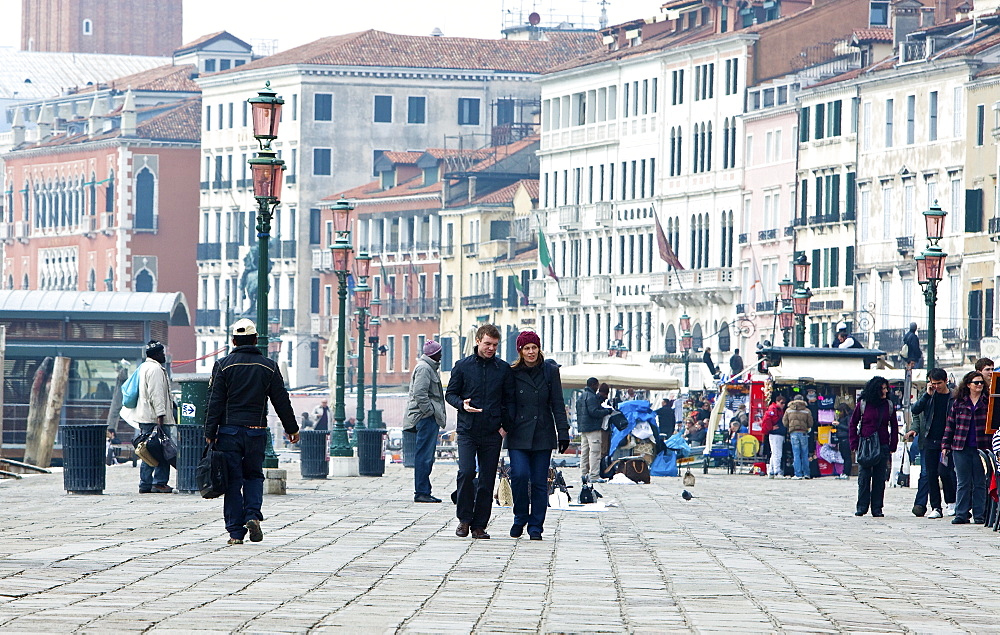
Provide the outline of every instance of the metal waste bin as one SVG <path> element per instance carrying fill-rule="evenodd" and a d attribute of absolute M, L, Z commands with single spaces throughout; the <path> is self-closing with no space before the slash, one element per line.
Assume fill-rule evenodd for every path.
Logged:
<path fill-rule="evenodd" d="M 361 429 L 355 428 L 355 434 L 358 440 L 357 444 L 358 454 L 358 467 L 360 476 L 373 476 L 380 477 L 384 474 L 385 466 L 383 438 L 386 433 L 385 429 Z"/>
<path fill-rule="evenodd" d="M 178 449 L 176 468 L 176 489 L 181 492 L 194 493 L 199 492 L 196 476 L 196 470 L 205 446 L 205 423 L 207 412 L 209 374 L 174 374 L 173 379 L 181 385 L 180 408 L 175 438 Z"/>
<path fill-rule="evenodd" d="M 330 434 L 329 430 L 302 430 L 300 434 L 299 444 L 301 477 L 307 479 L 325 479 L 329 472 L 329 466 L 328 439 Z"/>
<path fill-rule="evenodd" d="M 64 488 L 68 493 L 85 494 L 103 494 L 106 482 L 106 464 L 107 426 L 103 424 L 85 424 L 81 425 L 64 425 L 60 427 L 63 451 Z"/>
<path fill-rule="evenodd" d="M 417 435 L 416 433 L 404 430 L 402 434 L 402 442 L 403 466 L 407 468 L 411 468 L 415 467 L 415 462 Z"/>

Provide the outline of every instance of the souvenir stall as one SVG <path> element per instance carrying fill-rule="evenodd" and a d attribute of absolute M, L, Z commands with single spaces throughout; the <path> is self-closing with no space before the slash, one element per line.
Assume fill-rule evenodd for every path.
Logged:
<path fill-rule="evenodd" d="M 820 475 L 834 475 L 840 472 L 840 454 L 830 442 L 837 425 L 835 409 L 839 404 L 845 404 L 849 410 L 853 410 L 859 392 L 872 377 L 881 376 L 888 380 L 891 386 L 901 388 L 906 380 L 906 370 L 886 367 L 884 363 L 884 352 L 877 349 L 853 349 L 773 347 L 761 350 L 768 360 L 768 373 L 763 378 L 760 398 L 751 398 L 750 420 L 759 422 L 776 391 L 785 394 L 789 399 L 802 394 L 814 419 L 814 453 L 818 460 Z"/>

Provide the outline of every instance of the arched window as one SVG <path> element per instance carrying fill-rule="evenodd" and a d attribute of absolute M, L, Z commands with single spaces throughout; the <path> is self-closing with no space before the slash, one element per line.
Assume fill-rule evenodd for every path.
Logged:
<path fill-rule="evenodd" d="M 28 290 L 29 288 L 29 278 L 27 273 L 25 273 L 23 277 L 22 285 L 22 289 L 24 290 Z"/>
<path fill-rule="evenodd" d="M 93 171 L 90 177 L 90 181 L 88 190 L 89 198 L 89 214 L 93 217 L 96 213 L 96 175 Z"/>
<path fill-rule="evenodd" d="M 144 269 L 137 274 L 135 282 L 135 292 L 153 292 L 154 286 L 154 282 L 153 277 L 148 270 Z"/>
<path fill-rule="evenodd" d="M 104 280 L 107 291 L 114 291 L 114 271 L 112 267 L 109 267 L 108 271 L 107 276 Z"/>
<path fill-rule="evenodd" d="M 83 35 L 93 35 L 93 24 L 92 20 L 88 19 L 84 19 L 82 22 L 82 29 Z"/>
<path fill-rule="evenodd" d="M 665 338 L 665 351 L 669 354 L 677 353 L 677 338 L 675 329 L 673 324 L 669 324 L 667 328 Z"/>
<path fill-rule="evenodd" d="M 113 170 L 109 174 L 109 175 L 105 189 L 105 212 L 109 213 L 114 212 L 115 186 L 115 176 Z"/>
<path fill-rule="evenodd" d="M 9 274 L 5 288 L 9 290 L 13 290 L 14 286 L 13 276 Z"/>
<path fill-rule="evenodd" d="M 719 331 L 719 342 L 718 346 L 720 352 L 728 352 L 731 346 L 729 325 L 724 321 Z"/>
<path fill-rule="evenodd" d="M 712 139 L 713 135 L 712 124 L 710 121 L 707 125 L 706 139 L 705 144 L 706 162 L 705 171 L 711 171 L 712 167 Z"/>
<path fill-rule="evenodd" d="M 96 272 L 92 267 L 89 272 L 88 276 L 87 291 L 96 291 Z"/>
<path fill-rule="evenodd" d="M 692 331 L 692 346 L 693 350 L 701 350 L 703 347 L 703 335 L 702 328 L 700 324 L 695 324 Z"/>
<path fill-rule="evenodd" d="M 152 230 L 155 229 L 154 207 L 155 195 L 155 180 L 151 171 L 147 168 L 143 168 L 136 177 L 135 228 Z"/>

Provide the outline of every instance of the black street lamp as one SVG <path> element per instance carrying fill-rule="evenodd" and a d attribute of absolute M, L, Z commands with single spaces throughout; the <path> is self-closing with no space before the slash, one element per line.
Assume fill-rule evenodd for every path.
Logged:
<path fill-rule="evenodd" d="M 371 302 L 369 310 L 371 317 L 369 328 L 369 342 L 372 352 L 372 379 L 371 402 L 368 414 L 368 427 L 372 429 L 383 429 L 384 425 L 381 418 L 381 411 L 377 409 L 377 388 L 378 358 L 382 352 L 379 343 L 381 304 L 380 300 L 376 299 Z"/>
<path fill-rule="evenodd" d="M 806 317 L 809 312 L 809 301 L 812 296 L 811 290 L 806 287 L 808 283 L 811 265 L 804 254 L 800 254 L 793 262 L 794 282 L 795 289 L 791 298 L 794 315 L 797 319 L 796 336 L 796 346 L 805 347 L 805 330 Z"/>
<path fill-rule="evenodd" d="M 335 381 L 336 398 L 334 413 L 335 424 L 331 434 L 330 456 L 339 457 L 351 457 L 355 454 L 348 441 L 345 423 L 345 371 L 347 278 L 350 271 L 349 267 L 352 248 L 350 241 L 350 213 L 354 208 L 354 204 L 342 199 L 333 204 L 334 227 L 338 236 L 335 242 L 331 247 L 333 266 L 338 279 L 338 312 L 337 363 Z"/>
<path fill-rule="evenodd" d="M 365 428 L 364 394 L 365 386 L 365 379 L 364 354 L 366 321 L 371 303 L 371 295 L 372 291 L 367 282 L 369 274 L 371 258 L 367 252 L 363 251 L 356 256 L 354 261 L 355 275 L 358 280 L 354 290 L 358 333 L 358 355 L 357 360 L 358 368 L 357 391 L 356 430 Z"/>
<path fill-rule="evenodd" d="M 928 310 L 927 369 L 935 368 L 936 326 L 936 308 L 938 284 L 943 277 L 945 260 L 947 255 L 938 244 L 944 233 L 945 218 L 947 214 L 938 204 L 936 200 L 931 208 L 923 212 L 927 236 L 930 245 L 920 256 L 916 257 L 918 282 L 922 287 L 926 305 Z"/>
<path fill-rule="evenodd" d="M 783 336 L 783 341 L 785 346 L 789 346 L 790 336 L 791 332 L 794 327 L 795 317 L 794 311 L 791 304 L 784 306 L 778 314 L 779 323 Z"/>
<path fill-rule="evenodd" d="M 624 358 L 626 357 L 630 349 L 624 345 L 624 341 L 623 340 L 625 332 L 623 325 L 619 322 L 614 328 L 614 339 L 609 346 L 609 357 Z"/>
<path fill-rule="evenodd" d="M 690 317 L 685 313 L 680 317 L 679 324 L 682 336 L 681 339 L 681 344 L 684 355 L 683 356 L 685 370 L 684 375 L 684 380 L 685 388 L 689 388 L 689 354 L 693 344 L 693 338 L 690 329 Z"/>
<path fill-rule="evenodd" d="M 251 168 L 254 196 L 258 204 L 257 223 L 258 246 L 256 314 L 258 333 L 257 346 L 263 355 L 268 355 L 269 341 L 268 299 L 270 262 L 268 250 L 273 210 L 280 202 L 284 162 L 277 158 L 271 144 L 277 137 L 281 108 L 284 102 L 271 88 L 268 80 L 258 95 L 247 100 L 252 110 L 253 135 L 259 144 L 259 151 L 248 162 Z M 272 435 L 268 427 L 264 468 L 278 468 L 278 458 L 273 449 Z"/>

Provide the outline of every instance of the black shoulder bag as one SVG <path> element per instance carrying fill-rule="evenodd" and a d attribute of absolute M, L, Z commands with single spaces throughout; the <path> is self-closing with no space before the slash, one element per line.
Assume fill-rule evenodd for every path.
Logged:
<path fill-rule="evenodd" d="M 859 465 L 870 468 L 876 465 L 882 458 L 881 445 L 877 430 L 869 435 L 861 437 L 856 454 L 856 460 Z M 862 419 L 865 411 L 865 402 L 860 400 L 859 405 L 861 411 Z M 863 423 L 859 420 L 859 435 Z"/>

